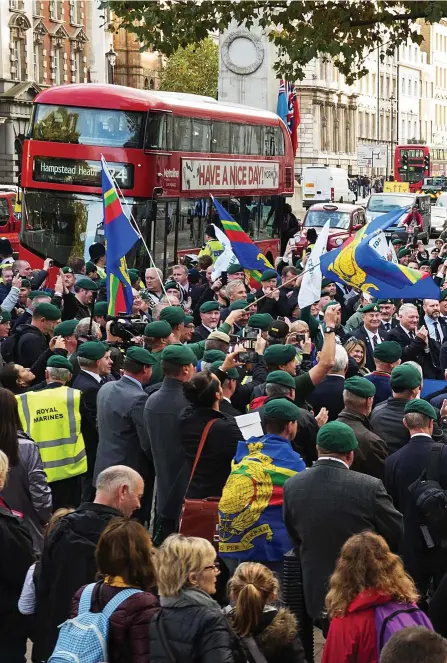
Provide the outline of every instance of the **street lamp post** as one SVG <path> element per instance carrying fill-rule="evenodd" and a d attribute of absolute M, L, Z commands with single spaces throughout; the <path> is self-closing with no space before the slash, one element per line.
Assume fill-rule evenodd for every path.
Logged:
<path fill-rule="evenodd" d="M 115 80 L 115 75 L 114 75 L 117 56 L 117 54 L 114 50 L 112 46 L 108 52 L 107 51 L 106 56 L 108 61 L 110 73 L 110 80 L 111 84 L 114 84 Z"/>
<path fill-rule="evenodd" d="M 391 94 L 390 99 L 390 136 L 391 140 L 390 161 L 391 167 L 390 169 L 394 177 L 394 106 L 395 98 L 393 94 Z"/>

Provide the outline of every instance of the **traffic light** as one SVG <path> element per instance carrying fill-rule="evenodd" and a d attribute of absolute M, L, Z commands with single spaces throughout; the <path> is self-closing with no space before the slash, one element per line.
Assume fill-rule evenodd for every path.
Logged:
<path fill-rule="evenodd" d="M 428 153 L 424 158 L 424 169 L 427 171 L 429 171 L 430 161 L 430 157 Z"/>
<path fill-rule="evenodd" d="M 402 168 L 405 170 L 409 169 L 408 168 L 408 154 L 405 152 L 403 152 L 402 155 Z"/>

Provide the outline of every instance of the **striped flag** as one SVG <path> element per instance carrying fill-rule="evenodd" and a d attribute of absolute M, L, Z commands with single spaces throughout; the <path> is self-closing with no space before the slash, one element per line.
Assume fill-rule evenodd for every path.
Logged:
<path fill-rule="evenodd" d="M 295 156 L 298 144 L 298 127 L 300 123 L 300 115 L 298 99 L 296 85 L 281 79 L 278 94 L 277 113 L 286 125 L 289 131 L 291 137 L 293 152 L 294 156 Z"/>
<path fill-rule="evenodd" d="M 132 289 L 127 267 L 125 256 L 140 237 L 132 226 L 124 212 L 109 170 L 104 159 L 102 157 L 102 185 L 104 216 L 104 228 L 106 244 L 107 291 L 108 315 L 116 315 L 120 313 L 130 313 L 133 301 Z"/>

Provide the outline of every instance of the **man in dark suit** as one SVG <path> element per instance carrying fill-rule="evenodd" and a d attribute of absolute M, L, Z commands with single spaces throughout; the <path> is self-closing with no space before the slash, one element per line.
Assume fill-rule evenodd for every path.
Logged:
<path fill-rule="evenodd" d="M 211 332 L 217 329 L 219 324 L 220 310 L 220 304 L 216 301 L 207 301 L 202 304 L 199 309 L 201 324 L 196 327 L 192 338 L 192 342 L 198 342 L 202 340 L 206 340 Z"/>
<path fill-rule="evenodd" d="M 361 308 L 363 325 L 353 332 L 352 337 L 360 339 L 364 342 L 366 349 L 366 359 L 365 366 L 371 371 L 375 369 L 375 364 L 373 354 L 376 347 L 382 342 L 387 339 L 387 334 L 381 330 L 381 319 L 380 308 L 378 304 L 369 303 Z"/>
<path fill-rule="evenodd" d="M 380 329 L 385 333 L 391 332 L 389 331 L 399 324 L 398 320 L 394 316 L 396 312 L 396 307 L 393 299 L 387 298 L 389 299 L 380 299 L 376 302 L 380 308 L 381 318 L 381 324 Z"/>
<path fill-rule="evenodd" d="M 343 398 L 345 375 L 348 368 L 348 356 L 345 349 L 341 345 L 336 345 L 335 350 L 335 361 L 333 367 L 322 382 L 316 386 L 312 393 L 308 396 L 307 401 L 311 405 L 316 416 L 324 406 L 328 411 L 328 420 L 331 421 L 335 420 L 344 407 Z"/>
<path fill-rule="evenodd" d="M 231 398 L 232 398 L 239 380 L 239 374 L 237 368 L 231 368 L 226 371 L 226 376 L 224 380 L 221 380 L 221 385 L 223 394 L 223 398 L 220 402 L 219 407 L 220 412 L 236 417 L 241 415 L 241 412 L 234 408 L 231 402 Z M 213 362 L 210 366 L 210 371 L 217 375 L 220 368 L 223 362 L 220 360 Z"/>
<path fill-rule="evenodd" d="M 101 341 L 89 341 L 81 344 L 77 351 L 77 358 L 81 370 L 74 380 L 72 386 L 82 392 L 81 401 L 81 431 L 83 435 L 87 457 L 87 473 L 83 478 L 82 501 L 93 501 L 95 491 L 92 485 L 92 481 L 98 445 L 97 412 L 97 400 L 98 392 L 103 383 L 103 377 L 111 373 L 112 363 L 110 352 Z"/>
<path fill-rule="evenodd" d="M 424 370 L 424 377 L 434 379 L 443 379 L 445 372 L 441 369 L 440 360 L 440 353 L 442 345 L 447 339 L 447 326 L 440 316 L 440 304 L 439 300 L 431 299 L 423 299 L 423 313 L 424 311 L 423 323 L 428 332 L 428 343 L 429 353 L 425 353 L 423 366 Z"/>
<path fill-rule="evenodd" d="M 329 579 L 334 570 L 341 548 L 348 538 L 354 534 L 369 529 L 383 536 L 394 551 L 399 546 L 403 531 L 402 516 L 394 507 L 380 480 L 350 470 L 358 444 L 354 433 L 350 427 L 340 422 L 330 422 L 320 428 L 317 438 L 319 458 L 312 467 L 287 481 L 284 488 L 284 518 L 287 529 L 300 556 L 303 576 L 304 594 L 307 613 L 315 620 L 321 620 Z"/>
<path fill-rule="evenodd" d="M 428 343 L 428 330 L 423 326 L 418 329 L 419 319 L 419 315 L 418 310 L 414 304 L 406 303 L 401 306 L 399 310 L 399 325 L 393 328 L 388 334 L 387 340 L 393 340 L 399 343 L 402 348 L 402 362 L 411 361 L 418 361 L 422 366 L 422 361 L 425 354 L 429 352 Z"/>
<path fill-rule="evenodd" d="M 124 465 L 133 469 L 141 475 L 146 485 L 140 508 L 136 514 L 142 524 L 149 523 L 155 475 L 149 439 L 143 418 L 144 408 L 148 396 L 142 388 L 149 380 L 155 360 L 149 351 L 133 345 L 127 351 L 123 366 L 123 375 L 121 379 L 104 384 L 99 391 L 97 397 L 97 419 L 99 439 L 92 485 L 96 486 L 96 479 L 103 470 L 114 465 Z"/>
<path fill-rule="evenodd" d="M 424 534 L 419 524 L 419 517 L 414 498 L 408 487 L 415 481 L 427 467 L 433 450 L 437 448 L 439 452 L 438 464 L 440 475 L 439 483 L 443 489 L 447 489 L 447 447 L 435 444 L 432 438 L 434 421 L 438 418 L 436 412 L 430 404 L 420 398 L 407 402 L 404 413 L 404 424 L 409 433 L 409 442 L 401 449 L 387 458 L 385 462 L 385 485 L 397 508 L 402 512 L 404 520 L 404 534 L 400 551 L 406 568 L 416 582 L 423 598 L 424 598 L 432 579 L 436 587 L 447 569 L 447 552 L 432 544 L 428 539 L 428 532 Z"/>

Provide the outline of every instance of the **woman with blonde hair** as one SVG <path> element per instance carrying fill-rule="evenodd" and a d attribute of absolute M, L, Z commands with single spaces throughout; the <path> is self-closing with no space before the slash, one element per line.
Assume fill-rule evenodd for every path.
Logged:
<path fill-rule="evenodd" d="M 279 583 L 272 571 L 260 563 L 250 562 L 244 562 L 238 566 L 228 585 L 230 599 L 234 605 L 228 614 L 231 625 L 250 654 L 255 650 L 260 650 L 268 663 L 305 663 L 304 651 L 298 633 L 297 623 L 293 614 L 286 608 L 276 608 L 271 604 L 278 600 L 279 588 Z"/>
<path fill-rule="evenodd" d="M 220 572 L 215 549 L 207 540 L 197 537 L 187 537 L 176 533 L 167 538 L 158 550 L 157 557 L 157 573 L 158 587 L 162 609 L 151 621 L 149 637 L 150 641 L 150 663 L 171 663 L 171 661 L 187 661 L 191 663 L 239 663 L 244 660 L 239 644 L 219 606 L 212 597 L 216 591 L 216 580 Z"/>
<path fill-rule="evenodd" d="M 347 341 L 344 345 L 350 359 L 354 361 L 357 368 L 357 375 L 362 376 L 368 375 L 370 371 L 366 367 L 366 348 L 365 344 L 363 340 L 351 337 Z"/>
<path fill-rule="evenodd" d="M 400 557 L 392 553 L 384 538 L 370 531 L 366 531 L 349 538 L 342 548 L 335 570 L 330 580 L 330 589 L 326 597 L 326 609 L 331 622 L 323 653 L 322 663 L 378 663 L 381 650 L 393 633 L 407 627 L 416 626 L 423 626 L 432 630 L 432 625 L 426 616 L 417 606 L 418 594 L 413 580 L 406 574 Z"/>

